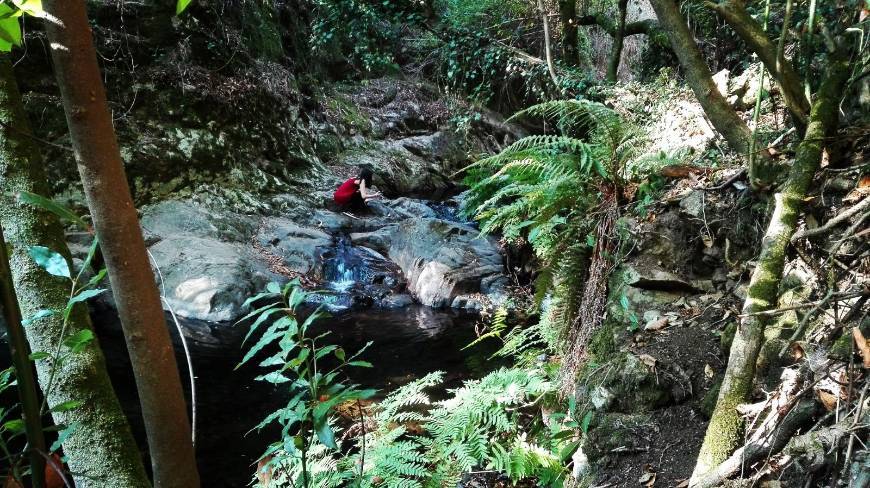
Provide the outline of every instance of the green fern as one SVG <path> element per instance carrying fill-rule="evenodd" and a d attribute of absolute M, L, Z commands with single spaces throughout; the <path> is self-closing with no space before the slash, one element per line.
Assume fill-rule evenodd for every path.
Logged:
<path fill-rule="evenodd" d="M 508 146 L 498 154 L 479 160 L 468 167 L 466 181 L 471 187 L 463 208 L 464 214 L 477 220 L 483 233 L 500 233 L 510 242 L 528 242 L 541 262 L 543 270 L 536 281 L 535 300 L 539 306 L 547 296 L 552 299 L 547 312 L 541 314 L 541 323 L 527 331 L 511 331 L 504 336 L 503 354 L 508 355 L 542 347 L 558 352 L 560 331 L 572 323 L 576 314 L 590 252 L 594 248 L 597 224 L 594 212 L 602 200 L 602 191 L 617 192 L 628 180 L 642 180 L 652 171 L 681 155 L 671 154 L 640 155 L 644 139 L 638 130 L 623 121 L 616 112 L 599 103 L 583 100 L 556 100 L 535 105 L 515 114 L 511 119 L 541 118 L 558 133 L 526 137 Z"/>

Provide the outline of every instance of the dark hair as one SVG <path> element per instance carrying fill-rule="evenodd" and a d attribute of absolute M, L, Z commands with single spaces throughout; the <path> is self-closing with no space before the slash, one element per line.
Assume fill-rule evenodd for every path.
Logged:
<path fill-rule="evenodd" d="M 367 167 L 361 166 L 359 172 L 358 179 L 365 181 L 366 187 L 371 187 L 372 183 L 373 173 L 371 169 Z"/>

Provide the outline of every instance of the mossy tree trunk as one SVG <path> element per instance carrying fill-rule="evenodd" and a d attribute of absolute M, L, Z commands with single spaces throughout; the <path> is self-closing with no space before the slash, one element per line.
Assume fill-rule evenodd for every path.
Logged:
<path fill-rule="evenodd" d="M 626 21 L 628 0 L 619 0 L 618 5 L 618 23 L 613 38 L 613 42 L 611 54 L 608 64 L 606 76 L 607 81 L 612 82 L 616 82 L 618 77 L 618 71 L 620 64 L 624 42 Z"/>
<path fill-rule="evenodd" d="M 10 266 L 23 316 L 32 318 L 39 310 L 64 310 L 70 291 L 69 280 L 50 275 L 35 263 L 28 253 L 29 247 L 37 245 L 47 247 L 70 259 L 62 227 L 54 216 L 31 205 L 16 202 L 10 195 L 24 190 L 46 196 L 50 192 L 45 169 L 34 144 L 8 53 L 0 56 L 0 135 L 0 223 L 5 228 L 10 250 Z M 149 483 L 140 455 L 107 374 L 105 360 L 97 342 L 92 340 L 80 352 L 71 356 L 54 373 L 53 386 L 48 390 L 48 382 L 54 368 L 51 358 L 36 361 L 38 377 L 50 408 L 70 401 L 82 402 L 81 406 L 73 410 L 53 413 L 55 424 L 79 426 L 63 443 L 64 451 L 77 487 L 148 487 Z M 36 320 L 25 329 L 32 351 L 53 352 L 60 339 L 62 321 L 60 313 Z M 67 337 L 92 328 L 86 306 L 79 303 L 72 311 L 66 330 Z"/>
<path fill-rule="evenodd" d="M 762 245 L 761 253 L 751 279 L 742 311 L 744 315 L 768 310 L 776 305 L 788 245 L 796 228 L 801 204 L 820 164 L 826 135 L 837 126 L 839 102 L 849 75 L 849 64 L 844 56 L 831 58 L 826 77 L 813 104 L 806 133 L 798 148 L 788 179 L 779 192 L 775 194 L 775 206 Z M 701 482 L 731 455 L 743 440 L 743 420 L 736 408 L 747 400 L 752 390 L 755 374 L 756 361 L 763 342 L 766 319 L 764 315 L 747 315 L 740 323 L 731 346 L 728 363 L 716 406 L 710 421 L 689 486 L 706 486 Z"/>
<path fill-rule="evenodd" d="M 578 34 L 578 26 L 576 14 L 576 0 L 559 0 L 559 8 L 562 30 L 562 49 L 563 61 L 569 66 L 575 66 L 579 65 Z"/>
<path fill-rule="evenodd" d="M 741 119 L 719 91 L 712 79 L 712 75 L 675 1 L 671 0 L 651 0 L 660 26 L 666 33 L 683 70 L 686 80 L 713 126 L 724 138 L 732 149 L 742 154 L 748 155 L 751 148 L 752 134 L 746 123 Z M 757 159 L 767 159 L 767 151 L 762 151 Z"/>
<path fill-rule="evenodd" d="M 93 43 L 84 0 L 44 0 L 44 10 L 58 21 L 45 21 L 55 74 L 60 91 L 77 166 L 106 265 L 129 353 L 139 395 L 152 463 L 155 486 L 187 488 L 199 486 L 189 421 L 179 373 L 153 273 L 150 266 L 137 214 L 126 179 Z"/>

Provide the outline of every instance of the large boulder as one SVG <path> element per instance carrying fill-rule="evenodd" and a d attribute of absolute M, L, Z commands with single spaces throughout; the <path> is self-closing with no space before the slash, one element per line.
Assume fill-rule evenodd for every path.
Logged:
<path fill-rule="evenodd" d="M 171 307 L 176 314 L 186 318 L 216 322 L 232 321 L 241 316 L 243 302 L 263 287 L 269 281 L 271 276 L 266 267 L 260 264 L 243 245 L 185 234 L 180 234 L 164 238 L 149 248 L 160 277 L 160 284 L 165 300 L 164 307 Z"/>
<path fill-rule="evenodd" d="M 200 205 L 187 200 L 172 200 L 150 206 L 143 210 L 142 225 L 159 284 L 165 299 L 164 307 L 185 318 L 217 322 L 232 321 L 241 316 L 243 302 L 266 284 L 273 276 L 264 262 L 252 253 L 249 243 L 258 225 L 258 218 Z"/>
<path fill-rule="evenodd" d="M 443 133 L 439 132 L 431 135 L 410 137 L 403 139 L 378 141 L 366 148 L 349 151 L 339 157 L 339 164 L 350 166 L 370 166 L 375 173 L 374 184 L 389 196 L 406 195 L 432 195 L 454 186 L 448 174 L 459 169 L 464 159 L 464 154 L 456 149 L 456 143 Z"/>
<path fill-rule="evenodd" d="M 255 239 L 263 251 L 280 259 L 283 266 L 287 267 L 290 271 L 302 274 L 308 274 L 316 270 L 322 259 L 323 252 L 334 243 L 332 236 L 321 230 L 314 228 L 301 226 L 288 219 L 278 217 L 265 219 L 260 228 Z"/>
<path fill-rule="evenodd" d="M 422 304 L 436 307 L 451 306 L 457 297 L 474 294 L 488 295 L 492 298 L 498 298 L 507 282 L 501 255 L 494 240 L 481 236 L 477 230 L 465 225 L 432 218 L 405 219 L 394 227 L 388 243 L 388 257 L 402 269 L 408 282 L 408 288 Z"/>

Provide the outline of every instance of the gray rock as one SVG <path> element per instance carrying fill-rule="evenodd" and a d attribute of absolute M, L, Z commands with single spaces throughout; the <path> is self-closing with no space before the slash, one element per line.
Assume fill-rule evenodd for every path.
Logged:
<path fill-rule="evenodd" d="M 436 219 L 408 219 L 398 224 L 392 234 L 387 255 L 401 268 L 408 281 L 409 289 L 422 304 L 437 307 L 453 305 L 456 296 L 481 292 L 481 284 L 485 279 L 489 279 L 491 293 L 495 291 L 492 284 L 505 274 L 498 248 L 492 239 L 480 236 L 477 230 L 468 226 Z"/>
<path fill-rule="evenodd" d="M 292 221 L 279 217 L 266 219 L 256 237 L 257 242 L 268 252 L 282 259 L 284 265 L 292 270 L 303 274 L 307 274 L 315 270 L 321 259 L 322 254 L 333 242 L 332 236 L 318 229 L 298 225 Z"/>
<path fill-rule="evenodd" d="M 376 251 L 382 254 L 388 254 L 389 252 L 395 226 L 389 226 L 370 232 L 359 232 L 350 234 L 351 242 L 355 245 L 366 247 Z"/>
<path fill-rule="evenodd" d="M 257 218 L 223 210 L 215 210 L 190 201 L 180 200 L 169 200 L 145 208 L 142 213 L 141 222 L 147 241 L 155 241 L 161 238 L 184 234 L 235 242 L 246 242 L 255 231 L 258 224 Z"/>
<path fill-rule="evenodd" d="M 256 261 L 250 253 L 239 244 L 223 242 L 213 239 L 193 236 L 188 233 L 165 237 L 149 249 L 162 279 L 157 281 L 168 303 L 176 314 L 187 318 L 217 322 L 232 321 L 241 315 L 243 302 L 263 286 L 270 278 L 267 270 Z"/>
<path fill-rule="evenodd" d="M 705 196 L 703 190 L 693 190 L 685 196 L 679 201 L 679 205 L 683 213 L 695 218 L 702 218 L 704 214 L 705 200 Z"/>
<path fill-rule="evenodd" d="M 406 294 L 393 294 L 384 298 L 381 303 L 383 307 L 390 308 L 403 308 L 408 306 L 414 303 L 413 299 L 410 295 Z"/>

